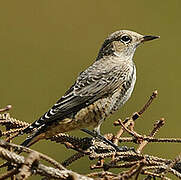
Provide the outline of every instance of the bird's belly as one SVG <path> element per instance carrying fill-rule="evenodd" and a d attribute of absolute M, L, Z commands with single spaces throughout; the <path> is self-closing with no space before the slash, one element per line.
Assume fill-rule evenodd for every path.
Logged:
<path fill-rule="evenodd" d="M 77 129 L 90 127 L 91 126 L 95 127 L 100 123 L 98 122 L 102 121 L 110 114 L 111 110 L 111 100 L 109 97 L 105 97 L 96 101 L 92 104 L 82 109 L 73 116 L 75 117 L 70 118 L 66 118 L 63 120 L 56 122 L 47 129 L 45 136 L 47 138 L 49 138 L 59 133 L 62 133 L 70 131 Z"/>

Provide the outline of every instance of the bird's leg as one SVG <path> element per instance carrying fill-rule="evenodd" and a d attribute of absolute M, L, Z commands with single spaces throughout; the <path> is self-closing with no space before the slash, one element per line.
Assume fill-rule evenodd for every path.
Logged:
<path fill-rule="evenodd" d="M 130 148 L 129 150 L 129 148 L 125 146 L 121 147 L 119 147 L 109 140 L 105 138 L 105 137 L 100 134 L 100 131 L 96 131 L 96 130 L 91 131 L 87 129 L 83 128 L 85 129 L 81 129 L 82 131 L 90 135 L 103 141 L 110 145 L 115 149 L 117 150 L 115 151 L 122 151 L 123 152 L 131 150 Z"/>

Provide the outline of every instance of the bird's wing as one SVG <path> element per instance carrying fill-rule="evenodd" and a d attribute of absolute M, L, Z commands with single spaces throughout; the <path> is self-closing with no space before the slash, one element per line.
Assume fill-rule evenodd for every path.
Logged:
<path fill-rule="evenodd" d="M 32 131 L 34 128 L 38 128 L 42 126 L 53 122 L 58 120 L 60 121 L 66 117 L 71 116 L 69 115 L 75 114 L 81 109 L 89 105 L 97 100 L 102 97 L 112 93 L 125 82 L 125 73 L 129 71 L 128 66 L 123 66 L 122 68 L 118 67 L 114 67 L 108 68 L 109 67 L 104 67 L 104 69 L 100 69 L 93 64 L 92 66 L 91 66 L 86 70 L 80 74 L 77 80 L 73 86 L 67 91 L 65 95 L 61 97 L 53 107 L 39 119 L 26 129 L 25 129 L 23 133 L 27 133 Z"/>

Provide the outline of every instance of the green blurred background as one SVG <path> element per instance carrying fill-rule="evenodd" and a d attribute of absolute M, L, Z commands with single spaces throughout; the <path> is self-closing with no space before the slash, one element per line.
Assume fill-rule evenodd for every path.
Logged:
<path fill-rule="evenodd" d="M 133 30 L 146 35 L 160 35 L 161 39 L 146 43 L 138 49 L 134 58 L 137 66 L 137 82 L 132 97 L 121 110 L 106 121 L 102 127 L 102 133 L 115 132 L 119 129 L 112 126 L 113 121 L 121 117 L 123 119 L 141 108 L 151 94 L 153 90 L 158 89 L 159 95 L 152 105 L 136 123 L 136 130 L 141 133 L 148 134 L 154 122 L 162 117 L 166 118 L 166 124 L 159 132 L 157 137 L 180 137 L 180 124 L 181 88 L 180 77 L 181 73 L 180 69 L 181 65 L 180 59 L 181 25 L 181 11 L 181 0 L 163 1 L 153 0 L 149 2 L 144 0 L 135 1 L 109 0 L 93 0 L 89 1 L 85 0 L 42 0 L 26 1 L 22 0 L 12 1 L 1 1 L 0 14 L 0 72 L 1 76 L 0 95 L 0 106 L 3 107 L 10 103 L 13 107 L 11 113 L 12 116 L 24 121 L 31 122 L 37 119 L 55 103 L 64 93 L 74 81 L 79 73 L 91 64 L 96 58 L 98 51 L 107 35 L 117 30 L 126 29 Z M 42 141 L 32 147 L 42 152 L 61 162 L 74 153 L 60 145 L 47 141 Z M 150 144 L 145 148 L 144 152 L 164 157 L 173 158 L 180 152 L 181 145 L 177 144 Z M 90 172 L 89 165 L 94 162 L 89 162 L 88 158 L 84 158 L 76 162 L 69 167 L 75 171 L 82 173 Z M 77 136 L 87 136 L 79 131 L 71 133 Z M 18 143 L 26 137 L 24 136 L 15 141 Z"/>

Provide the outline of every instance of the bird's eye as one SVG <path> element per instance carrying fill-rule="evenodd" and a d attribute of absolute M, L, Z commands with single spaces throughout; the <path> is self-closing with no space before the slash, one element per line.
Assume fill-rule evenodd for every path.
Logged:
<path fill-rule="evenodd" d="M 121 37 L 121 41 L 125 43 L 129 43 L 131 41 L 131 37 L 128 36 L 128 35 L 124 35 Z"/>

